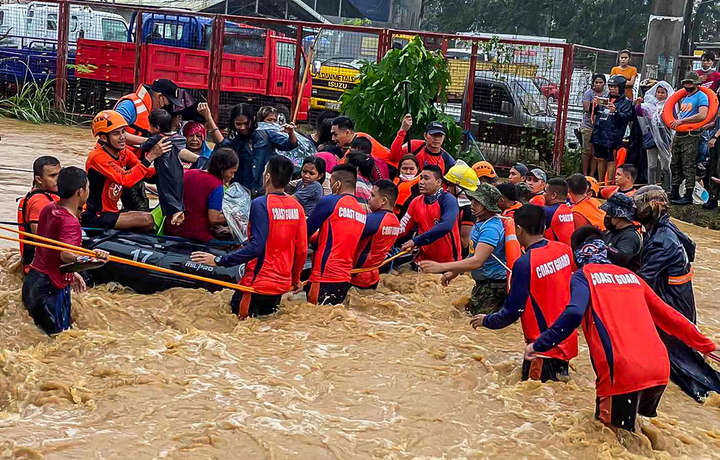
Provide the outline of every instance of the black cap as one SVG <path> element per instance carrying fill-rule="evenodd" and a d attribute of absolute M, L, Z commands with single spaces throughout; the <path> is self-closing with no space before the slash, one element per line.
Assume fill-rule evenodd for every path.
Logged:
<path fill-rule="evenodd" d="M 167 79 L 156 79 L 152 84 L 150 88 L 152 91 L 157 92 L 161 94 L 167 98 L 173 106 L 178 106 L 182 105 L 182 104 L 178 97 L 179 86 L 171 80 Z"/>
<path fill-rule="evenodd" d="M 437 121 L 433 121 L 428 124 L 426 128 L 425 133 L 430 134 L 440 134 L 438 133 L 446 134 L 446 132 L 445 128 L 443 124 Z"/>

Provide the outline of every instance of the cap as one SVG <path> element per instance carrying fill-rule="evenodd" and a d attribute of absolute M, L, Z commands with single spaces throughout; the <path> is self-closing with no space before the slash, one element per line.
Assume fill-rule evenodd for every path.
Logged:
<path fill-rule="evenodd" d="M 528 174 L 529 170 L 524 164 L 521 163 L 517 163 L 511 168 L 517 170 L 518 172 L 521 176 L 525 176 Z"/>
<path fill-rule="evenodd" d="M 620 192 L 616 192 L 608 198 L 606 202 L 602 204 L 599 208 L 607 213 L 608 217 L 623 218 L 633 221 L 635 217 L 636 204 L 632 198 Z"/>
<path fill-rule="evenodd" d="M 694 71 L 691 71 L 686 74 L 686 76 L 682 79 L 681 83 L 690 82 L 691 82 L 696 85 L 697 85 L 701 84 L 699 75 Z"/>
<path fill-rule="evenodd" d="M 538 168 L 534 168 L 525 175 L 528 176 L 532 176 L 536 178 L 546 182 L 547 180 L 547 176 L 546 174 L 542 169 Z"/>
<path fill-rule="evenodd" d="M 485 183 L 480 183 L 475 191 L 466 191 L 465 193 L 468 198 L 476 200 L 491 212 L 500 213 L 501 211 L 498 206 L 498 202 L 501 197 L 500 191 L 493 185 Z"/>
<path fill-rule="evenodd" d="M 426 128 L 425 133 L 430 134 L 446 134 L 446 131 L 444 125 L 438 121 L 433 121 L 428 124 Z"/>
<path fill-rule="evenodd" d="M 167 79 L 156 79 L 152 84 L 150 88 L 152 91 L 157 92 L 168 98 L 171 104 L 175 106 L 179 106 L 182 104 L 178 97 L 179 86 L 171 80 Z"/>

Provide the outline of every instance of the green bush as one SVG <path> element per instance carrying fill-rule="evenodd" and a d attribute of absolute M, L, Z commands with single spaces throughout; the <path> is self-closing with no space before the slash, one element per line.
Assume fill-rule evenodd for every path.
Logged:
<path fill-rule="evenodd" d="M 446 126 L 448 134 L 444 144 L 444 149 L 455 156 L 461 140 L 461 130 L 453 118 L 437 109 L 434 103 L 439 102 L 443 107 L 447 100 L 446 88 L 450 85 L 450 74 L 446 62 L 440 53 L 426 50 L 420 38 L 416 36 L 402 50 L 390 50 L 379 63 L 364 62 L 361 66 L 357 84 L 354 88 L 344 93 L 341 98 L 342 111 L 355 122 L 357 131 L 368 133 L 384 145 L 390 146 L 395 138 L 405 112 L 403 81 L 408 80 L 411 113 L 413 117 L 413 126 L 410 132 L 411 138 L 421 138 L 425 127 L 429 122 L 438 120 Z"/>
<path fill-rule="evenodd" d="M 0 99 L 0 114 L 37 124 L 49 122 L 59 122 L 63 121 L 63 116 L 54 110 L 53 103 L 54 80 L 47 79 L 40 84 L 36 81 L 26 82 L 20 87 L 18 93 L 5 99 Z"/>

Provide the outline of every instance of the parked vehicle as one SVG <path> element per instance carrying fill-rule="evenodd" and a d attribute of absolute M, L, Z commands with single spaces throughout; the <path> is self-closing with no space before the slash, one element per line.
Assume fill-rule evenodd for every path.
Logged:
<path fill-rule="evenodd" d="M 58 4 L 34 2 L 32 3 L 10 4 L 0 4 L 0 80 L 13 84 L 30 78 L 30 73 L 36 81 L 54 77 L 56 70 L 58 23 Z M 98 11 L 86 6 L 71 5 L 69 31 L 69 64 L 73 63 L 77 40 L 83 38 L 114 41 L 126 41 L 128 26 L 123 17 L 113 13 Z M 69 72 L 69 77 L 74 79 L 74 73 L 72 67 Z"/>
<path fill-rule="evenodd" d="M 290 111 L 292 101 L 296 40 L 274 31 L 231 22 L 225 24 L 224 49 L 222 66 L 220 119 L 226 120 L 233 105 L 244 101 L 258 108 L 263 105 L 271 105 Z M 212 20 L 202 17 L 145 13 L 143 17 L 143 43 L 141 49 L 141 79 L 148 84 L 158 78 L 170 78 L 182 88 L 198 91 L 200 96 L 208 88 Z M 112 102 L 132 90 L 133 70 L 135 61 L 134 26 L 134 15 L 124 43 L 85 39 L 78 40 L 77 64 L 95 67 L 94 71 L 82 74 L 82 79 L 114 84 L 95 86 L 90 91 L 97 98 Z M 298 115 L 298 120 L 306 120 L 311 87 L 308 83 Z M 111 54 L 115 59 L 107 59 Z"/>
<path fill-rule="evenodd" d="M 559 98 L 559 87 L 557 84 L 546 78 L 541 76 L 535 76 L 534 81 L 540 89 L 542 93 L 548 100 L 551 104 L 557 102 Z"/>
<path fill-rule="evenodd" d="M 531 78 L 488 71 L 478 71 L 475 75 L 475 82 L 472 105 L 471 130 L 473 135 L 481 144 L 507 146 L 513 149 L 512 154 L 504 154 L 510 151 L 504 148 L 503 155 L 492 157 L 493 164 L 512 165 L 518 158 L 519 153 L 550 163 L 552 159 L 552 149 L 556 124 L 556 115 L 552 110 L 547 100 Z M 452 104 L 446 112 L 450 113 L 455 112 L 459 121 L 462 121 L 460 104 Z"/>

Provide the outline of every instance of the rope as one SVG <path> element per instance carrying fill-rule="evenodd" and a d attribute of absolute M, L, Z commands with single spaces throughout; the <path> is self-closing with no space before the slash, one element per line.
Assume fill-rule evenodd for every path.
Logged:
<path fill-rule="evenodd" d="M 236 284 L 191 274 L 181 272 L 165 268 L 110 255 L 108 261 L 159 272 L 186 278 L 226 287 L 232 289 L 250 293 L 257 293 L 254 289 Z M 95 256 L 95 252 L 88 249 L 32 234 L 2 226 L 0 226 L 0 230 L 16 233 L 22 236 L 54 244 L 45 244 L 27 240 L 0 235 L 0 239 L 3 239 L 20 243 L 61 251 L 67 251 L 79 255 Z"/>

